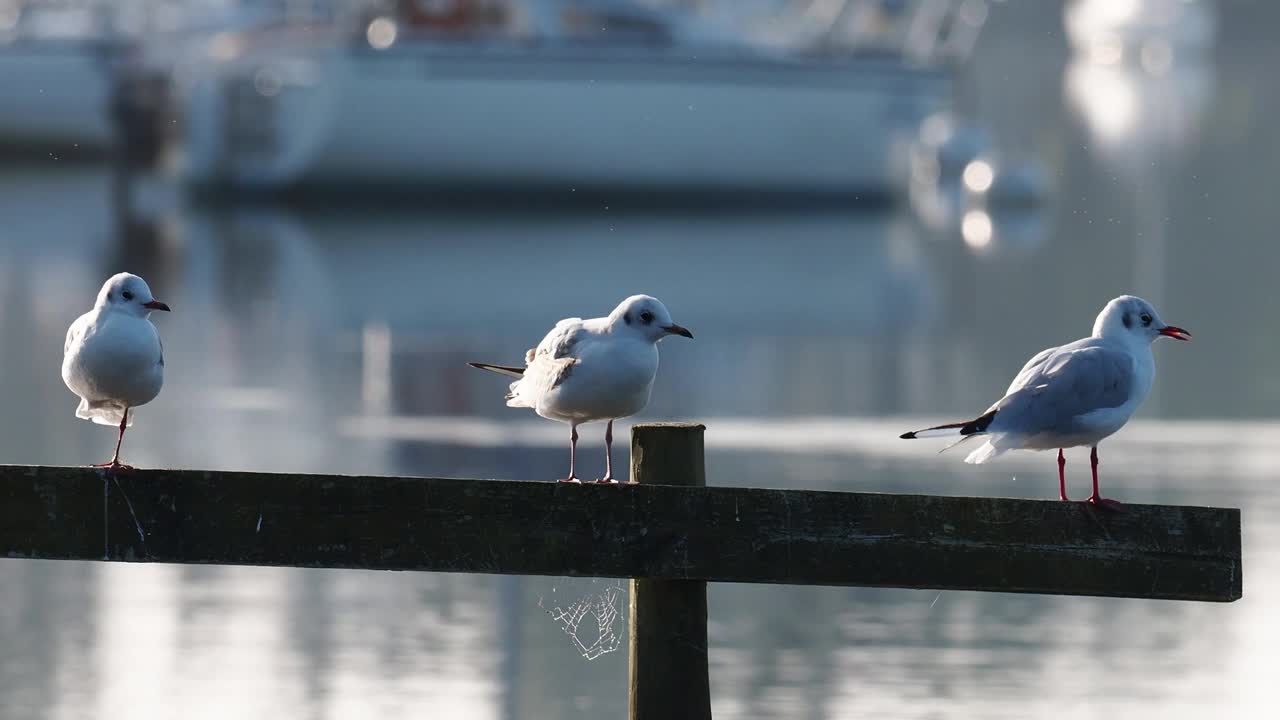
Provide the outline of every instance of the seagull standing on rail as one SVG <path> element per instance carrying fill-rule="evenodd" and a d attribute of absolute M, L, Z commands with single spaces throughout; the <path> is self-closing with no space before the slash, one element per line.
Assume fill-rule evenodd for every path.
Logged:
<path fill-rule="evenodd" d="M 965 462 L 982 464 L 1012 449 L 1043 450 L 1057 448 L 1061 500 L 1068 500 L 1065 489 L 1065 460 L 1062 448 L 1090 445 L 1093 489 L 1087 503 L 1119 510 L 1121 504 L 1099 496 L 1097 444 L 1123 427 L 1150 391 L 1155 371 L 1152 344 L 1159 336 L 1190 341 L 1190 332 L 1162 322 L 1153 307 L 1143 299 L 1126 295 L 1111 300 L 1096 318 L 1091 336 L 1057 347 L 1047 348 L 1030 359 L 1014 379 L 1003 397 L 978 418 L 902 434 L 903 440 L 939 436 L 961 436 L 951 447 L 976 439 L 985 441 L 965 458 Z"/>
<path fill-rule="evenodd" d="M 120 273 L 108 279 L 99 292 L 94 307 L 71 324 L 65 340 L 62 378 L 69 389 L 81 398 L 75 416 L 100 424 L 118 425 L 119 431 L 112 461 L 94 466 L 115 469 L 132 469 L 118 461 L 125 428 L 131 424 L 129 411 L 154 399 L 162 388 L 164 364 L 162 344 L 156 328 L 148 318 L 152 310 L 169 311 L 169 307 L 154 298 L 146 282 L 136 275 Z"/>
<path fill-rule="evenodd" d="M 510 385 L 506 400 L 509 407 L 529 407 L 542 417 L 568 423 L 571 429 L 570 474 L 561 482 L 579 482 L 576 473 L 577 425 L 605 419 L 606 471 L 599 483 L 614 483 L 611 458 L 612 428 L 615 419 L 634 415 L 647 405 L 659 362 L 657 343 L 671 334 L 692 338 L 692 332 L 673 322 L 666 307 L 654 297 L 636 294 L 622 301 L 608 316 L 590 319 L 570 318 L 559 321 L 536 347 L 527 351 L 524 368 L 469 362 L 474 367 L 518 378 Z"/>

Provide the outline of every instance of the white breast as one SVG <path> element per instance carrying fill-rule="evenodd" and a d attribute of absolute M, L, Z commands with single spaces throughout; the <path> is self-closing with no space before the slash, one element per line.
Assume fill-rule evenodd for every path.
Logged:
<path fill-rule="evenodd" d="M 638 340 L 603 338 L 598 342 L 583 343 L 577 350 L 577 360 L 562 383 L 542 395 L 535 409 L 539 415 L 557 420 L 582 422 L 626 417 L 637 413 L 647 405 L 658 365 L 658 351 L 654 344 Z"/>
<path fill-rule="evenodd" d="M 62 375 L 67 386 L 88 403 L 106 403 L 137 407 L 153 400 L 158 394 L 163 384 L 163 361 L 161 344 L 154 325 L 145 318 L 112 312 L 100 313 L 94 311 L 79 319 L 72 329 L 64 356 Z"/>

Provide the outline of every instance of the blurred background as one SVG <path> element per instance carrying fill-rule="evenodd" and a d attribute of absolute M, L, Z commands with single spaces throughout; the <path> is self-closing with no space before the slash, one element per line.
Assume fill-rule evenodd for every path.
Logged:
<path fill-rule="evenodd" d="M 65 329 L 115 271 L 138 272 L 174 311 L 153 318 L 166 342 L 168 384 L 127 435 L 122 455 L 137 466 L 545 479 L 565 473 L 567 429 L 503 405 L 504 380 L 466 368 L 466 360 L 516 363 L 559 317 L 603 315 L 630 293 L 656 294 L 697 339 L 666 341 L 652 403 L 637 420 L 694 419 L 707 423 L 708 482 L 781 487 L 1054 498 L 1056 466 L 1050 454 L 1018 453 L 981 467 L 896 435 L 931 421 L 969 417 L 987 406 L 1034 351 L 1084 335 L 1108 298 L 1132 291 L 1197 336 L 1192 344 L 1158 343 L 1156 387 L 1135 421 L 1101 447 L 1103 490 L 1124 501 L 1243 507 L 1246 599 L 1230 605 L 902 590 L 719 585 L 709 587 L 712 702 L 717 718 L 1180 718 L 1269 716 L 1280 637 L 1280 494 L 1275 483 L 1280 442 L 1274 179 L 1280 145 L 1273 136 L 1280 5 L 1242 0 L 1078 0 L 1036 3 L 930 0 L 0 0 L 0 377 L 8 409 L 0 423 L 0 460 L 17 464 L 84 464 L 107 459 L 115 433 L 79 420 L 58 372 Z M 626 671 L 624 620 L 619 582 L 571 579 L 0 560 L 0 718 L 591 718 L 624 716 Z M 589 478 L 603 471 L 602 426 L 585 426 L 579 466 Z M 1067 468 L 1073 496 L 1088 492 L 1087 451 L 1072 451 Z M 556 609 L 591 609 L 572 638 Z"/>

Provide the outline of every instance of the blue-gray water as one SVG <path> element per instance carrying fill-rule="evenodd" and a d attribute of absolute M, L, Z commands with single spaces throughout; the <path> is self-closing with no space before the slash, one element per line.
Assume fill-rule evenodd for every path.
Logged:
<path fill-rule="evenodd" d="M 1048 454 L 1013 455 L 980 468 L 895 436 L 923 421 L 981 411 L 1034 350 L 1086 333 L 1101 303 L 1122 291 L 1142 293 L 1197 340 L 1157 346 L 1157 383 L 1138 420 L 1101 448 L 1104 490 L 1123 500 L 1243 507 L 1246 598 L 1231 605 L 916 591 L 718 585 L 710 587 L 712 704 L 718 718 L 1178 718 L 1267 716 L 1280 637 L 1280 522 L 1277 340 L 1273 181 L 1275 91 L 1262 68 L 1280 59 L 1246 5 L 1230 4 L 1203 85 L 1099 85 L 1116 95 L 1090 120 L 1064 91 L 1066 55 L 1056 12 L 996 12 L 964 92 L 965 103 L 1011 152 L 1042 158 L 1054 186 L 1037 230 L 999 235 L 984 249 L 969 248 L 957 232 L 926 232 L 907 211 L 629 212 L 604 207 L 555 212 L 493 208 L 353 211 L 188 208 L 161 188 L 140 201 L 157 232 L 117 233 L 107 202 L 108 175 L 96 169 L 14 167 L 0 172 L 0 373 L 7 410 L 0 424 L 0 462 L 83 464 L 108 458 L 113 432 L 73 418 L 75 401 L 57 376 L 64 331 L 110 273 L 126 268 L 144 275 L 175 312 L 154 318 L 166 341 L 168 384 L 126 436 L 124 456 L 135 465 L 550 479 L 566 470 L 564 428 L 502 406 L 503 380 L 468 369 L 465 360 L 514 361 L 557 317 L 606 311 L 623 295 L 657 294 L 698 338 L 663 342 L 659 381 L 644 419 L 696 419 L 708 423 L 708 479 L 714 483 L 1053 498 L 1055 465 Z M 548 612 L 581 596 L 611 591 L 614 581 L 391 573 L 0 561 L 0 718 L 357 718 L 361 717 L 618 718 L 625 710 L 625 650 L 584 661 Z M 600 427 L 585 429 L 582 467 L 601 467 Z M 1069 453 L 1072 493 L 1087 492 L 1087 461 Z"/>

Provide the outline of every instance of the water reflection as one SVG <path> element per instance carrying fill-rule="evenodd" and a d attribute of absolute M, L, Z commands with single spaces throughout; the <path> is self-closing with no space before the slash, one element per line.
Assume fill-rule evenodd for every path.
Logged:
<path fill-rule="evenodd" d="M 908 204 L 922 225 L 936 241 L 947 242 L 958 240 L 974 257 L 1014 256 L 1035 251 L 1046 239 L 1042 205 L 1048 194 L 1048 182 L 1038 164 L 1027 160 L 1000 159 L 996 154 L 989 134 L 946 113 L 927 118 L 921 125 L 919 137 L 907 154 L 908 176 L 906 182 Z"/>
<path fill-rule="evenodd" d="M 1213 72 L 1207 52 L 1212 48 L 1216 15 L 1208 3 L 1149 0 L 1125 8 L 1081 1 L 1066 8 L 1066 25 L 1077 51 L 1065 70 L 1065 89 L 1069 106 L 1075 110 L 1089 131 L 1097 159 L 1126 181 L 1133 219 L 1135 252 L 1143 260 L 1134 264 L 1132 282 L 1133 291 L 1160 303 L 1169 294 L 1165 279 L 1168 260 L 1170 188 L 1163 178 L 1185 172 L 1185 152 L 1199 145 L 1200 128 L 1213 91 Z"/>

